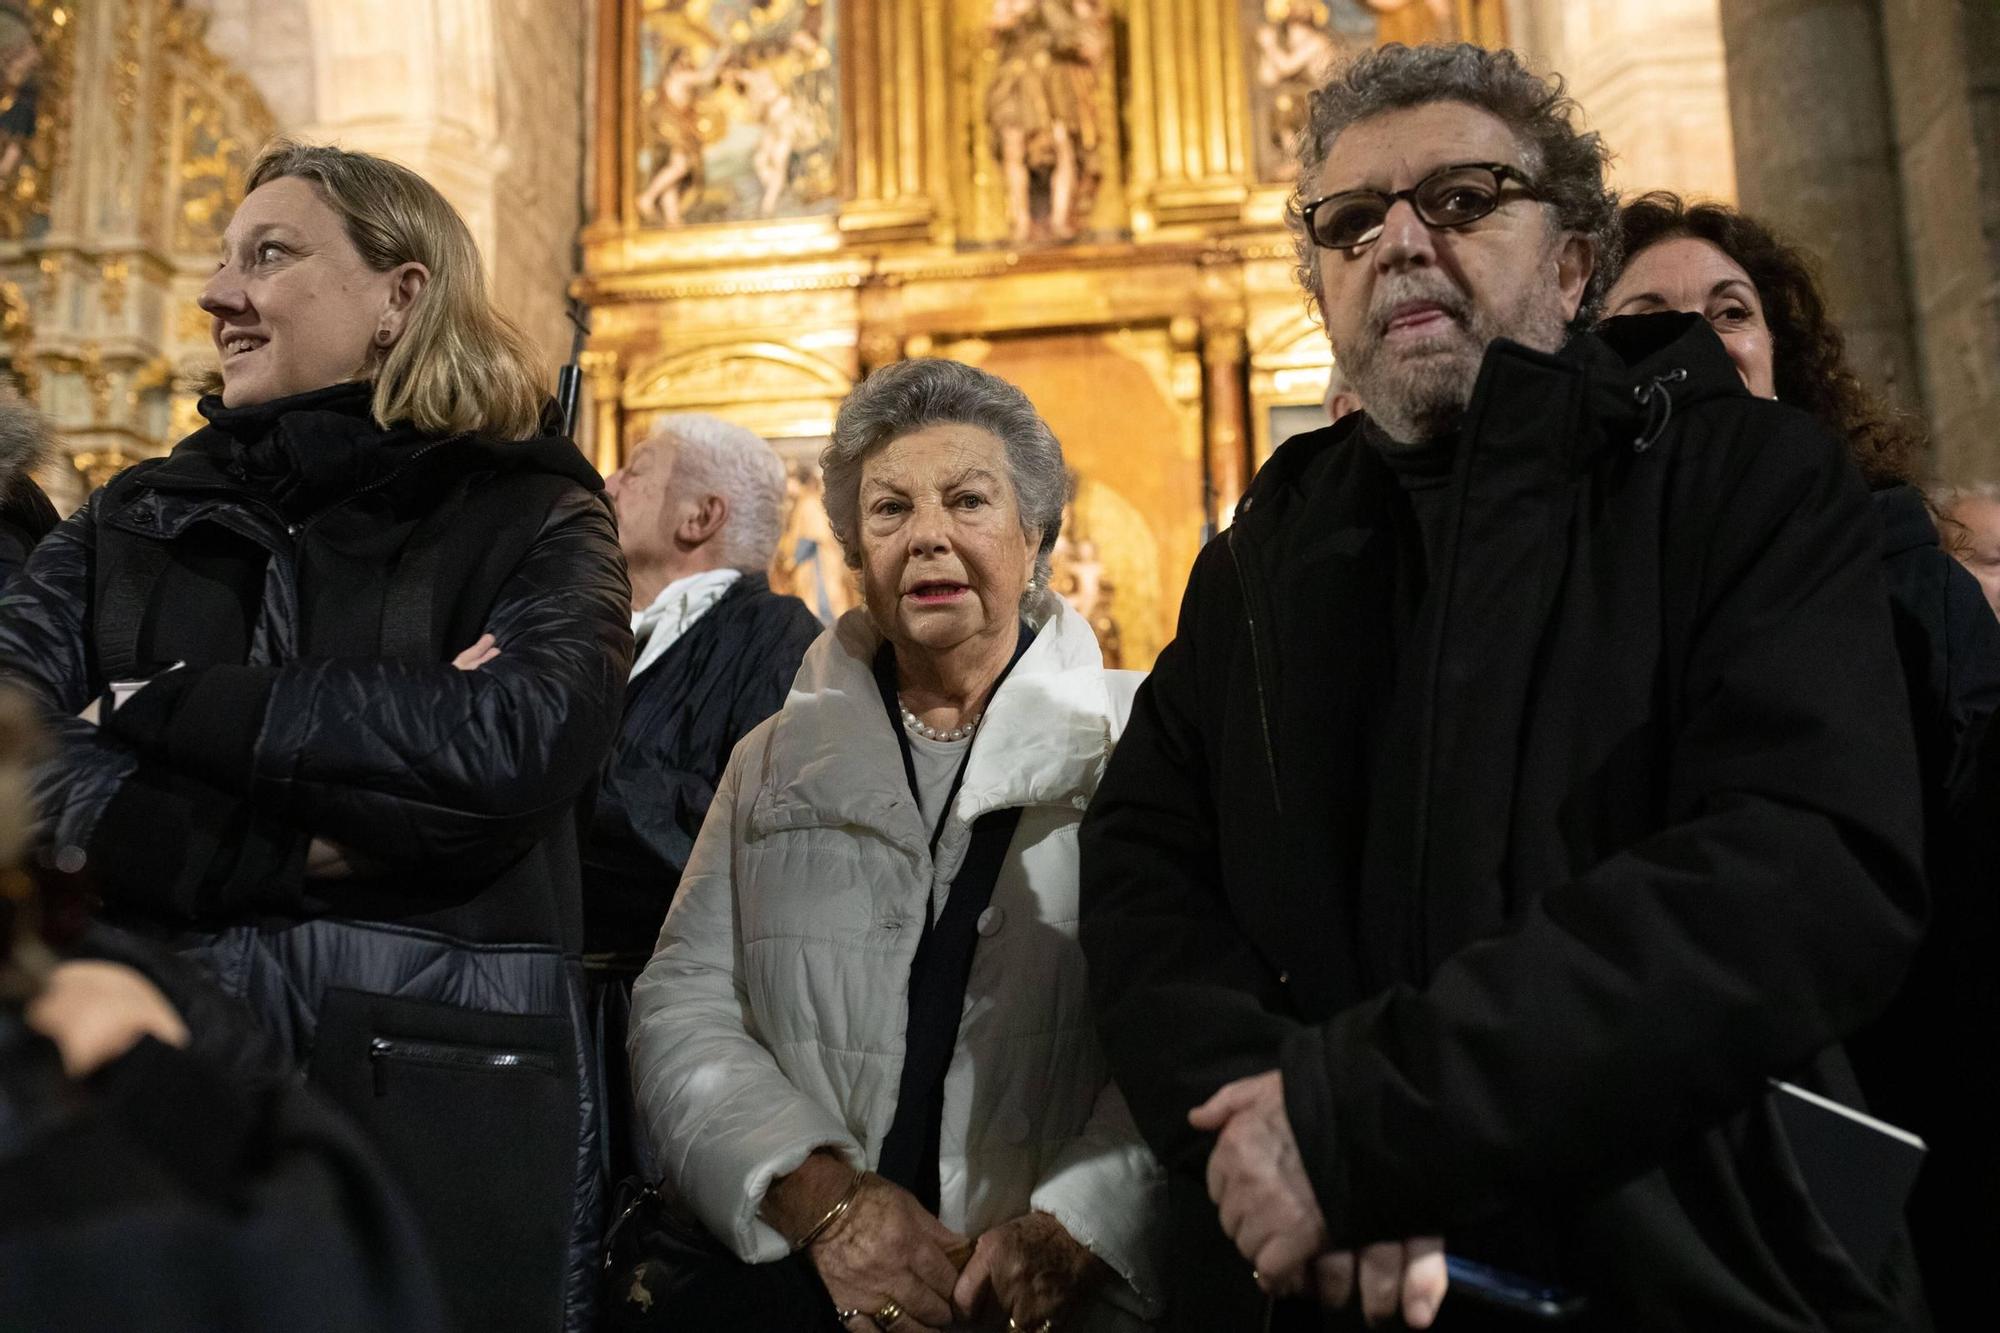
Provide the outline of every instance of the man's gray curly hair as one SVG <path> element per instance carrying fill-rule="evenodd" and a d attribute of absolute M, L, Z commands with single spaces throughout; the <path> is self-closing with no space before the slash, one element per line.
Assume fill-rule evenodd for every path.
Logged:
<path fill-rule="evenodd" d="M 1513 52 L 1462 43 L 1409 47 L 1395 43 L 1363 54 L 1337 70 L 1311 97 L 1308 121 L 1294 144 L 1299 180 L 1288 215 L 1297 250 L 1299 281 L 1318 309 L 1324 302 L 1316 245 L 1304 230 L 1300 209 L 1314 197 L 1320 172 L 1337 136 L 1350 126 L 1386 112 L 1455 100 L 1491 113 L 1510 127 L 1521 147 L 1526 170 L 1560 229 L 1581 234 L 1593 245 L 1593 271 L 1571 329 L 1592 325 L 1618 260 L 1617 196 L 1606 187 L 1604 176 L 1609 154 L 1598 133 L 1579 131 L 1573 120 L 1579 109 L 1556 74 L 1545 80 L 1531 72 Z"/>
<path fill-rule="evenodd" d="M 859 495 L 863 460 L 882 446 L 929 426 L 953 422 L 986 430 L 1003 442 L 1022 524 L 1039 542 L 1034 575 L 1024 594 L 1024 605 L 1032 606 L 1049 584 L 1051 554 L 1060 532 L 1063 508 L 1068 496 L 1068 476 L 1059 442 L 1023 391 L 992 373 L 944 358 L 917 358 L 889 364 L 871 374 L 852 390 L 838 412 L 830 443 L 821 454 L 825 505 L 831 527 L 852 567 L 860 566 Z"/>

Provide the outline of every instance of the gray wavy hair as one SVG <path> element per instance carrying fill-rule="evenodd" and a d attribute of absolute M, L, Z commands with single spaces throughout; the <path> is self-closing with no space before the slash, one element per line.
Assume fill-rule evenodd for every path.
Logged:
<path fill-rule="evenodd" d="M 1317 188 L 1319 173 L 1338 135 L 1352 125 L 1386 112 L 1450 101 L 1461 102 L 1486 111 L 1509 126 L 1521 148 L 1526 169 L 1559 229 L 1579 233 L 1591 244 L 1595 263 L 1571 330 L 1592 326 L 1618 262 L 1617 196 L 1604 183 L 1609 154 L 1598 133 L 1578 131 L 1573 119 L 1580 110 L 1558 74 L 1545 80 L 1531 72 L 1513 52 L 1463 43 L 1410 47 L 1395 43 L 1363 54 L 1341 68 L 1311 96 L 1308 120 L 1293 146 L 1300 171 L 1288 216 L 1298 256 L 1297 278 L 1318 309 L 1324 300 L 1316 245 L 1303 227 L 1301 211 Z"/>
<path fill-rule="evenodd" d="M 1009 472 L 1024 530 L 1039 537 L 1034 574 L 1024 595 L 1024 607 L 1034 604 L 1049 584 L 1051 554 L 1059 534 L 1069 483 L 1060 443 L 1020 388 L 971 365 L 940 358 L 917 358 L 894 363 L 872 373 L 851 391 L 838 412 L 831 440 L 820 456 L 827 518 L 851 568 L 860 566 L 859 495 L 863 461 L 873 452 L 899 438 L 932 425 L 951 423 L 978 427 L 997 437 L 1005 447 Z"/>

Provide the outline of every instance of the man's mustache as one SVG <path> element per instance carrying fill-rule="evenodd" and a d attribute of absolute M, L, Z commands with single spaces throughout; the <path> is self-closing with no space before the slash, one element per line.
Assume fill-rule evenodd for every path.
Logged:
<path fill-rule="evenodd" d="M 1406 281 L 1388 290 L 1378 290 L 1372 303 L 1368 321 L 1369 331 L 1377 337 L 1385 336 L 1397 310 L 1414 302 L 1425 302 L 1435 306 L 1461 327 L 1469 326 L 1470 306 L 1465 296 L 1442 283 L 1434 284 Z"/>

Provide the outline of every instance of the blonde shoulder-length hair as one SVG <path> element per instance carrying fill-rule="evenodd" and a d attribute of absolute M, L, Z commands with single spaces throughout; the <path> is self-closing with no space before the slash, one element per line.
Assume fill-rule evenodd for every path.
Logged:
<path fill-rule="evenodd" d="M 463 219 L 435 187 L 408 168 L 369 154 L 280 139 L 267 146 L 249 173 L 245 193 L 287 176 L 305 179 L 341 218 L 347 235 L 368 267 L 381 273 L 408 262 L 423 264 L 429 275 L 402 336 L 386 352 L 376 351 L 369 366 L 374 389 L 371 412 L 381 426 L 405 420 L 426 433 L 518 440 L 537 436 L 546 392 L 529 344 L 490 300 L 477 247 Z"/>

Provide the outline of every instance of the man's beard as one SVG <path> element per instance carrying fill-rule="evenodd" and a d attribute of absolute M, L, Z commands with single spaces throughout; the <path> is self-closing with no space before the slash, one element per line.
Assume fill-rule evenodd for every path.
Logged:
<path fill-rule="evenodd" d="M 1433 269 L 1401 275 L 1378 288 L 1362 333 L 1349 348 L 1335 350 L 1366 412 L 1392 440 L 1406 444 L 1424 443 L 1455 431 L 1471 399 L 1485 351 L 1496 338 L 1505 337 L 1539 350 L 1554 351 L 1563 343 L 1565 322 L 1555 289 L 1535 286 L 1524 291 L 1512 309 L 1497 313 L 1478 308 L 1442 274 Z M 1449 325 L 1415 345 L 1393 348 L 1387 344 L 1388 326 L 1394 307 L 1417 299 L 1441 307 Z"/>

